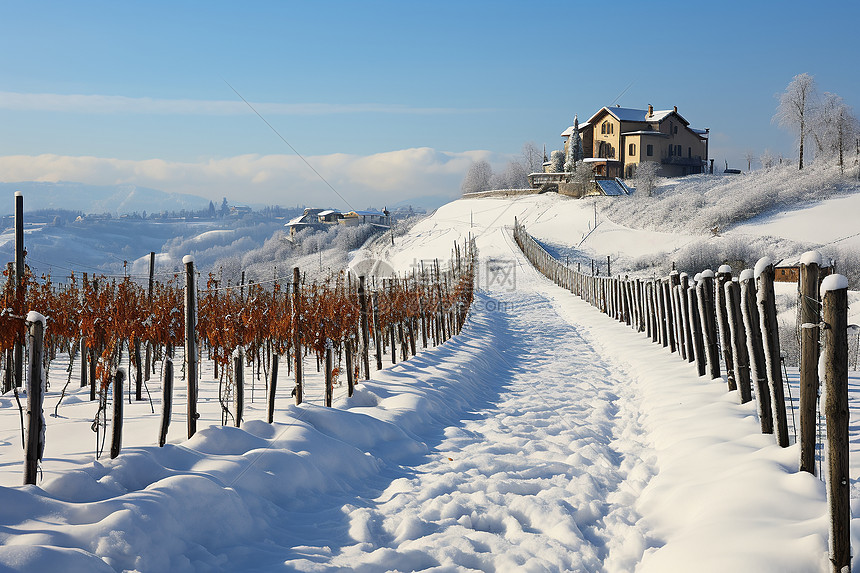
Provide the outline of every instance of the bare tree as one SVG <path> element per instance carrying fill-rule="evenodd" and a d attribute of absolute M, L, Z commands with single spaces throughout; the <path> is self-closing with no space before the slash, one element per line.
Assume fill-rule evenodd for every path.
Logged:
<path fill-rule="evenodd" d="M 752 150 L 748 150 L 745 154 L 745 160 L 747 161 L 748 165 L 748 171 L 751 171 L 751 164 L 754 159 L 755 159 L 755 155 L 753 151 Z"/>
<path fill-rule="evenodd" d="M 772 153 L 769 149 L 765 149 L 760 158 L 759 159 L 764 169 L 768 169 L 774 166 L 776 160 Z"/>
<path fill-rule="evenodd" d="M 544 156 L 542 151 L 532 142 L 526 142 L 522 148 L 522 161 L 527 174 L 534 173 L 539 173 L 543 172 L 543 166 Z"/>
<path fill-rule="evenodd" d="M 463 194 L 486 191 L 491 188 L 490 182 L 493 174 L 491 165 L 485 160 L 480 160 L 473 163 L 469 168 L 465 176 L 461 185 L 461 190 Z"/>
<path fill-rule="evenodd" d="M 777 121 L 778 125 L 796 133 L 799 139 L 799 169 L 803 169 L 804 149 L 804 141 L 807 134 L 807 124 L 816 102 L 816 89 L 813 76 L 803 73 L 795 76 L 786 88 L 785 92 L 779 95 L 779 104 L 773 119 Z"/>

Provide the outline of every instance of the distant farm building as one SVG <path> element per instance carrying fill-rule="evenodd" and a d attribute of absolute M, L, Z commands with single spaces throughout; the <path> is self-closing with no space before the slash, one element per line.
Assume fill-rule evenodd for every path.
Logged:
<path fill-rule="evenodd" d="M 294 218 L 285 224 L 289 231 L 291 237 L 295 237 L 298 232 L 308 228 L 322 230 L 334 225 L 354 226 L 368 224 L 389 229 L 391 220 L 390 214 L 386 209 L 382 211 L 368 210 L 342 212 L 330 209 L 306 208 L 303 215 Z"/>

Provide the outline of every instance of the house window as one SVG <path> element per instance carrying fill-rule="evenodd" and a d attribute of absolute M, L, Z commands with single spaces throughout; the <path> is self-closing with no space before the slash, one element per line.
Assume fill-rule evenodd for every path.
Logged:
<path fill-rule="evenodd" d="M 673 129 L 673 134 L 677 134 L 678 133 L 678 129 L 677 126 L 674 126 Z"/>
<path fill-rule="evenodd" d="M 636 146 L 633 142 L 628 145 L 628 155 L 631 156 L 635 156 L 636 152 Z"/>
<path fill-rule="evenodd" d="M 606 134 L 607 132 L 607 123 L 605 122 L 603 122 L 601 126 L 601 134 Z"/>
<path fill-rule="evenodd" d="M 648 144 L 646 147 L 646 152 L 647 156 L 653 156 L 653 146 L 652 144 Z"/>
<path fill-rule="evenodd" d="M 688 158 L 692 158 L 692 151 L 691 147 L 688 147 Z"/>

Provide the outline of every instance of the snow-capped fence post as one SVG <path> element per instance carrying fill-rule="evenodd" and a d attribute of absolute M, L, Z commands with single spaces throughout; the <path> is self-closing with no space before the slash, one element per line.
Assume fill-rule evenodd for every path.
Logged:
<path fill-rule="evenodd" d="M 704 349 L 702 321 L 699 310 L 696 284 L 690 284 L 687 290 L 687 314 L 690 326 L 691 339 L 693 348 L 693 355 L 699 376 L 704 376 L 706 371 L 706 363 L 704 355 Z"/>
<path fill-rule="evenodd" d="M 183 259 L 186 273 L 185 282 L 185 344 L 184 351 L 186 367 L 187 393 L 187 433 L 189 439 L 196 433 L 198 416 L 197 409 L 197 356 L 196 333 L 196 288 L 194 270 L 194 258 L 190 255 L 186 255 Z"/>
<path fill-rule="evenodd" d="M 234 386 L 234 415 L 235 425 L 238 429 L 241 425 L 244 409 L 244 371 L 245 355 L 243 346 L 238 346 L 233 354 Z"/>
<path fill-rule="evenodd" d="M 702 271 L 700 281 L 697 285 L 698 293 L 699 309 L 704 335 L 705 353 L 710 379 L 721 378 L 716 319 L 715 294 L 714 287 L 714 272 L 707 269 Z"/>
<path fill-rule="evenodd" d="M 848 382 L 847 280 L 843 275 L 830 275 L 822 282 L 821 289 L 823 301 L 823 321 L 825 325 L 823 354 L 825 395 L 824 404 L 827 432 L 826 465 L 825 480 L 830 519 L 830 550 L 831 572 L 840 573 L 850 567 L 851 551 L 850 526 L 849 431 Z"/>
<path fill-rule="evenodd" d="M 147 302 L 149 308 L 151 309 L 152 299 L 154 287 L 155 252 L 150 252 L 149 275 L 148 279 Z M 150 378 L 154 360 L 152 344 L 147 341 L 145 349 L 145 376 L 143 380 L 148 381 Z"/>
<path fill-rule="evenodd" d="M 302 363 L 301 328 L 301 317 L 300 272 L 299 267 L 293 267 L 293 339 L 292 343 L 294 354 L 294 362 L 295 384 L 294 392 L 296 405 L 301 405 L 303 398 Z"/>
<path fill-rule="evenodd" d="M 333 377 L 332 373 L 333 367 L 333 346 L 331 340 L 327 338 L 325 348 L 325 407 L 332 407 L 333 389 Z"/>
<path fill-rule="evenodd" d="M 118 369 L 113 376 L 112 391 L 112 417 L 111 422 L 112 434 L 110 454 L 110 458 L 113 459 L 119 455 L 121 449 L 122 441 L 123 413 L 123 383 L 126 377 L 125 369 Z"/>
<path fill-rule="evenodd" d="M 164 355 L 164 365 L 162 383 L 162 409 L 159 436 L 159 447 L 165 446 L 169 426 L 171 419 L 173 391 L 174 377 L 173 354 L 172 348 L 168 347 Z"/>
<path fill-rule="evenodd" d="M 774 290 L 774 280 L 775 272 L 773 264 L 769 258 L 764 257 L 756 263 L 755 273 L 758 286 L 758 301 L 765 358 L 766 371 L 770 388 L 771 402 L 771 407 L 774 418 L 774 429 L 776 433 L 777 443 L 782 447 L 789 447 L 789 440 L 783 381 L 781 366 L 781 359 L 778 324 Z"/>
<path fill-rule="evenodd" d="M 801 329 L 799 379 L 799 420 L 800 470 L 815 474 L 815 452 L 817 423 L 816 412 L 819 385 L 818 370 L 821 311 L 820 306 L 819 283 L 821 256 L 818 252 L 812 251 L 804 254 L 801 259 L 799 285 L 799 297 Z"/>
<path fill-rule="evenodd" d="M 42 459 L 45 437 L 45 424 L 43 410 L 43 404 L 45 388 L 45 379 L 43 369 L 43 348 L 45 324 L 45 318 L 38 313 L 30 312 L 26 319 L 29 324 L 29 364 L 27 398 L 27 415 L 24 484 L 35 484 L 38 471 L 38 462 Z"/>
<path fill-rule="evenodd" d="M 727 281 L 724 286 L 726 311 L 734 363 L 734 373 L 741 404 L 751 401 L 750 365 L 749 358 L 748 344 L 741 307 L 740 284 L 734 281 Z"/>
<path fill-rule="evenodd" d="M 663 300 L 663 307 L 665 315 L 663 319 L 665 326 L 661 328 L 661 332 L 666 340 L 664 347 L 668 347 L 671 352 L 677 352 L 679 346 L 676 334 L 679 320 L 675 312 L 676 308 L 674 304 L 672 275 L 661 281 L 661 291 L 660 295 Z"/>
<path fill-rule="evenodd" d="M 14 288 L 16 303 L 16 311 L 23 313 L 26 295 L 24 233 L 23 205 L 23 195 L 19 190 L 15 195 L 15 207 L 14 230 L 15 265 L 14 269 L 15 275 Z M 14 387 L 23 387 L 24 347 L 23 332 L 16 329 L 15 340 L 13 349 L 14 357 L 13 363 L 14 375 Z"/>
<path fill-rule="evenodd" d="M 769 434 L 774 433 L 773 416 L 771 406 L 770 393 L 767 382 L 765 361 L 758 309 L 756 305 L 756 290 L 752 270 L 746 269 L 740 274 L 741 296 L 741 305 L 744 328 L 746 333 L 748 353 L 750 362 L 751 377 L 755 385 L 758 410 L 762 433 Z"/>
<path fill-rule="evenodd" d="M 717 284 L 715 291 L 715 299 L 716 313 L 720 337 L 722 344 L 723 357 L 726 368 L 727 376 L 727 385 L 729 391 L 737 390 L 737 386 L 734 369 L 734 363 L 728 319 L 728 312 L 726 303 L 725 284 L 731 281 L 731 266 L 724 265 L 719 268 L 716 276 Z"/>

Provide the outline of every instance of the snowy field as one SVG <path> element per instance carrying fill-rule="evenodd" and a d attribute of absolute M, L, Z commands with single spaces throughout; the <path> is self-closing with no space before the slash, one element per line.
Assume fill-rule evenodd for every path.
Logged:
<path fill-rule="evenodd" d="M 63 360 L 55 362 L 46 404 L 47 444 L 39 486 L 23 486 L 18 410 L 13 397 L 5 395 L 0 410 L 0 569 L 16 571 L 607 571 L 811 572 L 827 570 L 827 520 L 823 482 L 797 471 L 798 446 L 783 449 L 760 433 L 754 403 L 743 404 L 720 382 L 698 377 L 694 366 L 599 312 L 539 275 L 518 251 L 507 228 L 516 216 L 538 239 L 591 253 L 671 252 L 695 236 L 629 229 L 600 219 L 595 230 L 593 205 L 552 195 L 519 198 L 461 200 L 442 207 L 390 247 L 381 244 L 352 258 L 380 257 L 405 272 L 422 260 L 447 259 L 453 243 L 475 235 L 480 253 L 480 291 L 462 335 L 401 364 L 389 365 L 347 398 L 341 387 L 333 409 L 322 407 L 322 380 L 309 360 L 311 398 L 300 407 L 292 405 L 288 378 L 283 364 L 275 424 L 264 423 L 263 380 L 258 382 L 242 428 L 222 427 L 212 370 L 203 370 L 200 431 L 186 441 L 184 392 L 178 380 L 168 446 L 157 448 L 158 417 L 147 402 L 126 405 L 125 450 L 116 460 L 94 459 L 95 435 L 90 428 L 97 407 L 77 390 L 51 415 L 66 377 Z M 860 516 L 860 380 L 852 373 L 852 510 Z M 159 412 L 160 380 L 149 383 L 155 411 Z M 860 521 L 852 526 L 854 547 L 860 547 Z"/>

